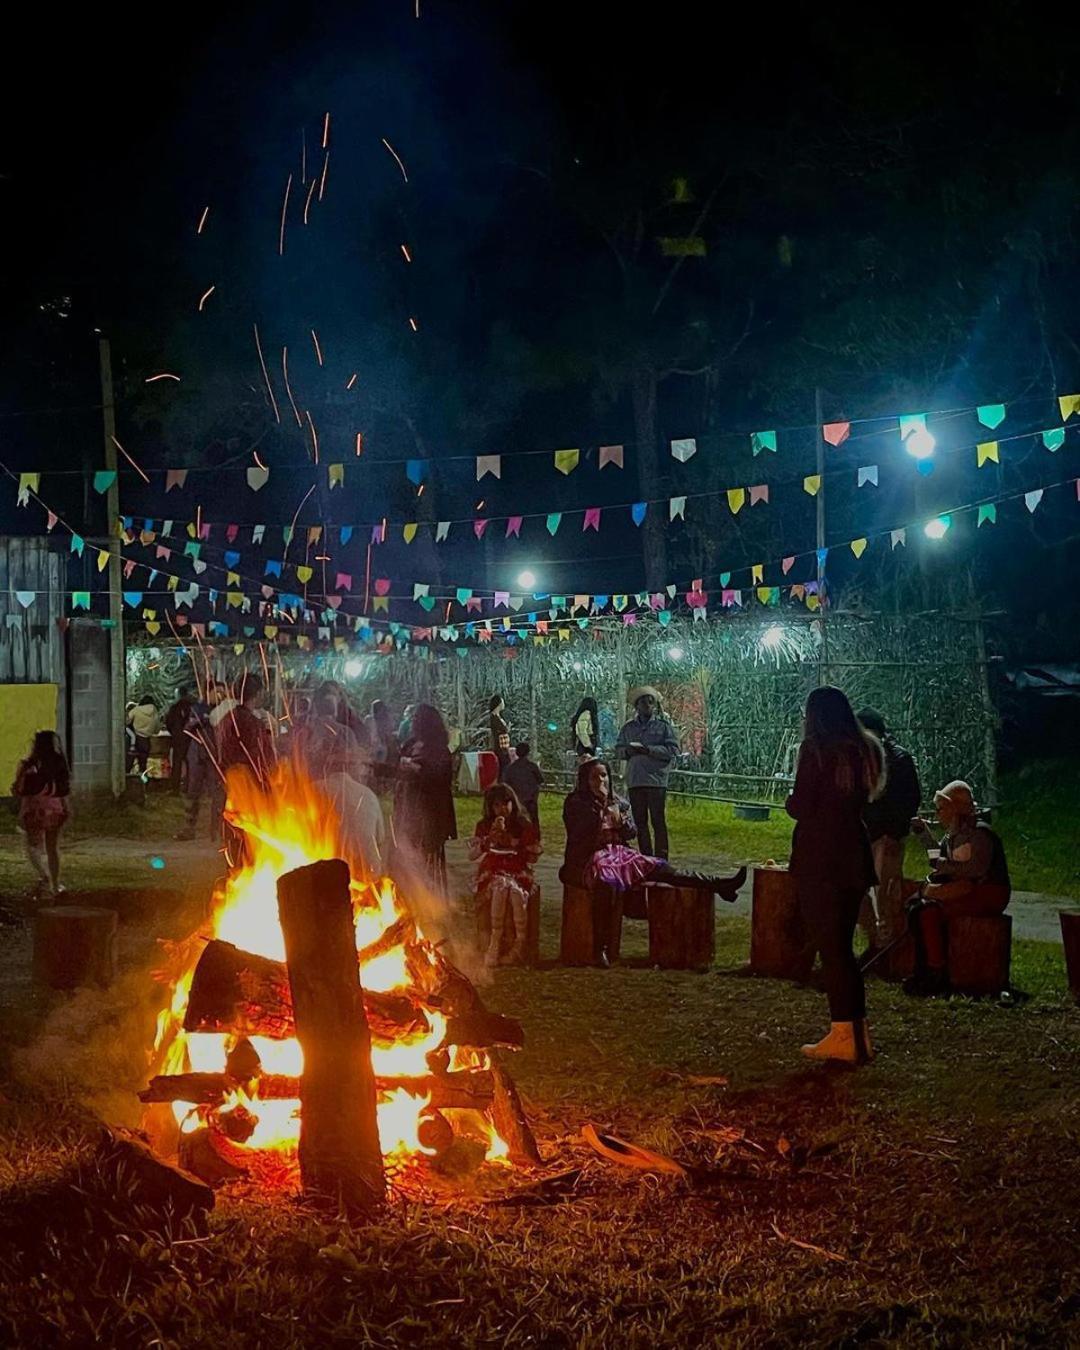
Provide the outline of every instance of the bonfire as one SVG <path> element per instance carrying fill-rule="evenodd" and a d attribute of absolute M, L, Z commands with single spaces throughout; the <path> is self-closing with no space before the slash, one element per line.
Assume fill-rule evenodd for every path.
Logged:
<path fill-rule="evenodd" d="M 303 1182 L 305 1103 L 315 1110 L 315 1072 L 304 1056 L 320 1058 L 319 1074 L 339 1091 L 345 1150 L 350 1148 L 348 1119 L 371 1079 L 379 1150 L 391 1182 L 476 1168 L 484 1162 L 535 1165 L 540 1158 L 512 1082 L 498 1058 L 498 1048 L 520 1048 L 521 1024 L 486 1010 L 474 986 L 424 934 L 390 878 L 366 876 L 333 801 L 296 766 L 282 761 L 265 788 L 243 771 L 229 776 L 227 817 L 244 838 L 243 863 L 215 888 L 207 921 L 196 934 L 171 949 L 169 967 L 161 977 L 172 990 L 158 1019 L 148 1088 L 140 1094 L 152 1132 L 160 1139 L 162 1102 L 176 1120 L 179 1163 L 214 1184 L 246 1174 L 293 1188 Z M 341 877 L 343 901 L 351 928 L 349 958 L 340 996 L 346 1009 L 342 1035 L 304 1036 L 298 980 L 307 980 L 320 1000 L 334 997 L 331 953 L 322 969 L 321 948 L 332 946 L 325 890 Z M 296 949 L 290 956 L 282 923 L 285 889 L 294 893 L 291 924 L 311 927 L 306 972 L 298 972 Z M 351 1067 L 346 1041 L 361 1048 L 361 1065 Z M 331 1081 L 341 1041 L 341 1085 Z"/>

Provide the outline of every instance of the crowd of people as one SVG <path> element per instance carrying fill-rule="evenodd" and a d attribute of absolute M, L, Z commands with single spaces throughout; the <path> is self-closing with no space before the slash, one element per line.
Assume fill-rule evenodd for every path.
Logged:
<path fill-rule="evenodd" d="M 864 972 L 910 933 L 918 956 L 910 992 L 945 990 L 949 920 L 958 916 L 1002 914 L 1010 899 L 1010 879 L 1001 839 L 980 817 L 969 785 L 953 780 L 934 795 L 941 837 L 918 814 L 922 793 L 915 764 L 873 709 L 854 710 L 842 690 L 825 685 L 809 694 L 788 813 L 794 820 L 790 866 L 808 946 L 819 954 L 830 1015 L 830 1032 L 802 1049 L 810 1058 L 863 1062 L 873 1055 L 866 1015 Z M 288 756 L 334 802 L 348 854 L 374 876 L 410 864 L 434 895 L 446 895 L 446 843 L 458 836 L 453 787 L 458 748 L 437 708 L 429 704 L 409 705 L 398 722 L 380 699 L 360 716 L 339 683 L 327 680 L 309 697 L 294 699 L 281 722 L 270 718 L 263 681 L 249 672 L 232 687 L 210 680 L 202 691 L 184 690 L 163 717 L 172 743 L 171 787 L 187 796 L 185 823 L 176 838 L 196 839 L 205 807 L 208 833 L 224 832 L 226 853 L 234 864 L 244 843 L 226 820 L 226 779 L 238 769 L 267 785 L 277 761 Z M 560 880 L 587 893 L 592 907 L 595 963 L 607 966 L 624 898 L 649 881 L 699 889 L 731 902 L 746 879 L 745 867 L 729 877 L 677 867 L 668 860 L 667 788 L 680 748 L 657 689 L 645 685 L 631 693 L 632 712 L 610 749 L 625 768 L 628 802 L 618 797 L 603 750 L 597 701 L 585 697 L 570 722 L 577 780 L 562 804 L 565 841 Z M 488 784 L 468 853 L 476 865 L 476 906 L 483 953 L 489 964 L 523 960 L 530 906 L 539 903 L 533 868 L 542 851 L 539 804 L 544 777 L 528 742 L 519 741 L 511 755 L 511 722 L 501 695 L 488 704 L 490 748 L 498 780 Z M 70 773 L 58 736 L 42 730 L 19 768 L 13 790 L 39 897 L 61 893 L 59 839 L 69 815 Z M 161 716 L 151 699 L 129 704 L 132 768 L 143 775 Z M 920 885 L 903 881 L 904 844 L 911 834 L 927 846 L 931 870 Z M 852 941 L 861 925 L 867 950 L 859 961 Z M 379 796 L 392 797 L 389 825 Z"/>

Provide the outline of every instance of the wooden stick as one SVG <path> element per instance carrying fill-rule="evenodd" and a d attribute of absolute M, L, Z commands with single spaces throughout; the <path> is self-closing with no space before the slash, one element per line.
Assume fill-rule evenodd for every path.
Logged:
<path fill-rule="evenodd" d="M 317 862 L 286 874 L 277 881 L 279 915 L 284 938 L 296 1031 L 304 1056 L 299 1161 L 304 1193 L 340 1202 L 348 1212 L 370 1215 L 385 1200 L 385 1178 L 376 1115 L 376 1091 L 371 1059 L 371 1041 L 359 977 L 347 864 L 337 859 Z"/>
<path fill-rule="evenodd" d="M 186 1102 L 195 1105 L 218 1105 L 237 1089 L 245 1089 L 257 1111 L 257 1101 L 300 1098 L 300 1077 L 279 1074 L 260 1074 L 249 1080 L 240 1080 L 225 1073 L 207 1072 L 154 1076 L 138 1098 L 145 1103 Z M 380 1094 L 403 1089 L 418 1099 L 429 1095 L 432 1108 L 467 1108 L 485 1110 L 491 1106 L 494 1093 L 493 1077 L 489 1070 L 473 1070 L 434 1075 L 403 1076 L 375 1076 L 375 1087 Z"/>

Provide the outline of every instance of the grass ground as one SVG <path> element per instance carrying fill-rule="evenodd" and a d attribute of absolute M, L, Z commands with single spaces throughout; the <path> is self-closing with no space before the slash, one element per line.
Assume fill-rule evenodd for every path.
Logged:
<path fill-rule="evenodd" d="M 820 992 L 745 976 L 747 919 L 720 912 L 716 968 L 703 976 L 645 969 L 645 925 L 627 924 L 626 964 L 611 970 L 500 971 L 486 1001 L 524 1021 L 528 1042 L 512 1065 L 552 1171 L 577 1170 L 576 1181 L 549 1197 L 511 1195 L 526 1179 L 507 1175 L 494 1189 L 464 1184 L 452 1204 L 395 1204 L 379 1225 L 355 1231 L 289 1203 L 223 1195 L 205 1232 L 176 1229 L 105 1194 L 87 1163 L 98 1113 L 130 1118 L 152 1023 L 155 937 L 184 935 L 197 920 L 216 860 L 208 849 L 179 875 L 152 867 L 147 815 L 122 813 L 129 845 L 110 847 L 113 819 L 82 817 L 89 849 L 76 880 L 109 889 L 122 908 L 124 977 L 111 992 L 47 1000 L 27 980 L 28 938 L 18 926 L 0 932 L 0 1344 L 18 1346 L 376 1346 L 1063 1345 L 1080 1343 L 1080 1010 L 1066 1000 L 1060 947 L 1021 940 L 1014 943 L 1013 982 L 1023 995 L 1011 1006 L 961 999 L 918 1002 L 877 981 L 869 991 L 878 1060 L 858 1073 L 805 1065 L 796 1048 L 826 1020 Z M 673 808 L 674 829 L 685 852 L 784 857 L 787 829 L 732 821 L 721 809 L 694 804 Z M 694 1184 L 624 1172 L 591 1157 L 579 1135 L 588 1119 L 693 1164 Z M 1016 806 L 1006 828 L 1028 834 L 1027 857 L 1055 855 L 1039 809 Z M 547 886 L 541 939 L 548 954 L 557 948 L 558 903 Z M 175 805 L 154 804 L 149 827 L 171 833 Z M 15 840 L 0 840 L 0 875 L 9 876 Z M 549 838 L 556 838 L 554 800 L 544 805 Z M 464 893 L 465 866 L 455 856 L 456 891 Z M 727 1077 L 727 1084 L 695 1084 L 693 1076 Z"/>

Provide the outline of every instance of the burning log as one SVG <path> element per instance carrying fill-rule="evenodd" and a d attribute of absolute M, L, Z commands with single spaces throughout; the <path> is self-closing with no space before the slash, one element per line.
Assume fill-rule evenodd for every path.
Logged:
<path fill-rule="evenodd" d="M 195 969 L 184 1019 L 184 1029 L 189 1032 L 232 1032 L 242 1035 L 261 1035 L 273 1039 L 285 1039 L 296 1035 L 292 997 L 285 963 L 250 953 L 217 938 L 208 942 Z M 363 1000 L 369 1028 L 376 1040 L 394 1041 L 430 1029 L 424 1013 L 404 994 L 363 991 Z"/>
<path fill-rule="evenodd" d="M 499 1014 L 489 1012 L 481 1006 L 470 1012 L 448 1018 L 442 1046 L 455 1046 L 461 1048 L 486 1049 L 501 1047 L 517 1050 L 522 1048 L 524 1043 L 524 1031 L 519 1021 Z"/>
<path fill-rule="evenodd" d="M 277 882 L 279 915 L 285 943 L 296 1034 L 304 1054 L 299 1162 L 305 1192 L 339 1200 L 348 1209 L 365 1215 L 383 1202 L 386 1184 L 376 1117 L 376 1092 L 371 1060 L 371 1041 L 359 976 L 347 865 L 341 860 L 321 861 L 285 874 Z"/>
<path fill-rule="evenodd" d="M 444 1116 L 437 1109 L 426 1113 L 418 1123 L 417 1138 L 423 1147 L 433 1150 L 437 1155 L 445 1153 L 452 1145 L 455 1137 L 453 1129 Z"/>
<path fill-rule="evenodd" d="M 214 1145 L 211 1131 L 206 1127 L 200 1127 L 188 1133 L 182 1133 L 180 1137 L 178 1156 L 180 1167 L 199 1178 L 212 1188 L 248 1175 L 246 1169 L 236 1165 L 222 1156 Z"/>
<path fill-rule="evenodd" d="M 527 1120 L 519 1095 L 509 1074 L 492 1058 L 493 1101 L 492 1108 L 492 1122 L 499 1136 L 507 1143 L 510 1161 L 521 1166 L 539 1166 L 542 1161 L 535 1139 Z"/>
<path fill-rule="evenodd" d="M 190 1072 L 181 1074 L 155 1076 L 138 1096 L 143 1103 L 185 1102 L 195 1105 L 218 1106 L 237 1090 L 243 1089 L 253 1102 L 298 1099 L 301 1095 L 301 1081 L 299 1077 L 277 1074 L 261 1074 L 247 1080 L 240 1080 L 226 1073 Z M 394 1076 L 376 1076 L 375 1081 L 377 1092 L 384 1093 L 402 1089 L 417 1097 L 429 1096 L 432 1108 L 466 1108 L 485 1110 L 492 1105 L 494 1086 L 491 1072 L 486 1070 L 457 1071 L 444 1075 Z"/>
<path fill-rule="evenodd" d="M 133 1132 L 119 1127 L 103 1127 L 95 1159 L 96 1178 L 104 1181 L 113 1195 L 130 1193 L 137 1203 L 169 1209 L 178 1217 L 194 1216 L 200 1218 L 214 1206 L 215 1200 L 212 1190 L 204 1180 L 183 1165 L 176 1166 L 157 1156 L 146 1141 Z"/>
<path fill-rule="evenodd" d="M 358 962 L 362 966 L 392 951 L 395 947 L 403 945 L 415 937 L 415 925 L 411 915 L 401 915 L 395 922 L 391 924 L 372 942 L 358 952 Z"/>

